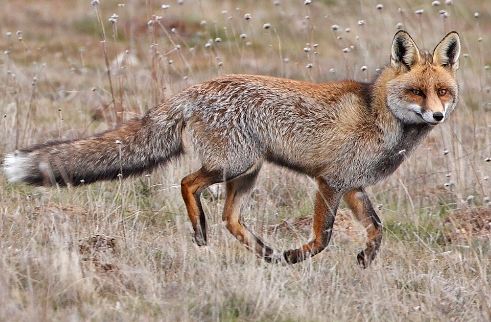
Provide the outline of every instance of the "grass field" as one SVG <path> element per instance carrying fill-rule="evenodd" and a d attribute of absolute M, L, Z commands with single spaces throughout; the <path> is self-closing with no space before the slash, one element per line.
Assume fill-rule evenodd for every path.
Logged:
<path fill-rule="evenodd" d="M 491 2 L 486 0 L 468 1 L 346 1 L 332 0 L 292 1 L 102 0 L 93 6 L 90 0 L 4 1 L 0 14 L 0 103 L 1 114 L 0 154 L 49 140 L 81 137 L 109 129 L 144 112 L 189 85 L 226 73 L 263 74 L 319 82 L 349 78 L 367 82 L 389 59 L 391 38 L 398 29 L 408 30 L 420 47 L 431 49 L 451 30 L 459 31 L 463 45 L 458 77 L 461 88 L 461 102 L 449 121 L 437 127 L 408 160 L 391 177 L 368 190 L 384 225 L 384 238 L 379 256 L 366 271 L 356 265 L 356 254 L 364 247 L 364 233 L 342 204 L 328 250 L 296 266 L 270 265 L 256 258 L 228 233 L 220 219 L 224 201 L 220 188 L 205 192 L 204 205 L 210 227 L 210 246 L 199 248 L 191 242 L 191 228 L 180 194 L 180 179 L 199 167 L 193 151 L 173 164 L 145 176 L 75 188 L 48 188 L 9 184 L 0 173 L 0 321 L 487 321 L 491 320 L 491 72 Z M 308 240 L 309 216 L 313 210 L 315 181 L 276 166 L 266 165 L 243 211 L 244 221 L 277 249 L 290 249 Z"/>

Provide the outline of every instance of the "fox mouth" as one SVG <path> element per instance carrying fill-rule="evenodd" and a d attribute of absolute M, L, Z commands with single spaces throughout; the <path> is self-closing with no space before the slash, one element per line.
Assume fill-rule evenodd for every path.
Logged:
<path fill-rule="evenodd" d="M 442 123 L 444 121 L 442 120 L 443 121 L 429 120 L 425 119 L 425 117 L 424 116 L 420 114 L 421 118 L 428 124 L 434 126 L 435 126 Z"/>
<path fill-rule="evenodd" d="M 423 109 L 418 105 L 409 105 L 409 108 L 416 114 L 425 122 L 430 125 L 436 126 L 437 125 L 444 122 L 445 118 L 445 117 L 444 113 L 440 112 L 435 112 L 423 111 Z"/>
<path fill-rule="evenodd" d="M 417 113 L 426 123 L 431 125 L 435 126 L 442 123 L 445 119 L 444 115 L 440 112 L 434 113 L 427 112 L 425 113 Z"/>

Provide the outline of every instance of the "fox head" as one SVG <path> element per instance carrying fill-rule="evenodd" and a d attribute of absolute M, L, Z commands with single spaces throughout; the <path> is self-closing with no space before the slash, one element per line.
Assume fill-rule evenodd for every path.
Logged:
<path fill-rule="evenodd" d="M 437 45 L 432 54 L 419 50 L 415 43 L 408 33 L 404 31 L 398 31 L 395 36 L 392 43 L 389 69 L 393 72 L 393 78 L 386 83 L 387 104 L 397 118 L 404 123 L 409 124 L 425 123 L 432 125 L 436 125 L 446 120 L 457 104 L 458 96 L 458 85 L 456 81 L 455 74 L 459 66 L 458 62 L 461 48 L 458 32 L 451 32 L 445 36 L 441 42 Z"/>

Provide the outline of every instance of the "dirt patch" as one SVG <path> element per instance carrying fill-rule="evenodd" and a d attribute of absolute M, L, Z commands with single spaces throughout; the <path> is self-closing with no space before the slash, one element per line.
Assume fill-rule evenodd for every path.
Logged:
<path fill-rule="evenodd" d="M 68 243 L 71 250 L 78 248 L 79 257 L 82 267 L 85 272 L 95 272 L 101 275 L 118 275 L 119 269 L 117 265 L 120 254 L 116 238 L 99 234 L 92 234 L 88 237 L 75 241 L 69 241 Z M 41 206 L 34 207 L 32 214 L 33 218 L 55 218 L 53 219 L 60 222 L 67 221 L 70 217 L 70 220 L 79 220 L 83 222 L 90 220 L 92 216 L 90 211 L 81 206 L 66 204 L 61 205 L 53 202 L 49 202 Z M 49 232 L 46 232 L 46 241 L 51 238 Z"/>
<path fill-rule="evenodd" d="M 109 237 L 102 235 L 94 235 L 79 241 L 79 251 L 81 260 L 93 266 L 97 272 L 105 272 L 115 271 L 117 268 L 115 263 L 119 252 L 118 251 L 115 238 Z"/>
<path fill-rule="evenodd" d="M 349 210 L 341 209 L 337 212 L 333 230 L 333 238 L 338 238 L 342 242 L 349 242 L 353 240 L 359 241 L 360 240 L 364 240 L 365 236 L 365 232 L 362 226 L 353 219 Z M 313 215 L 307 215 L 286 220 L 279 224 L 266 226 L 266 230 L 268 234 L 274 234 L 279 233 L 283 235 L 289 235 L 287 234 L 310 236 L 311 231 Z"/>
<path fill-rule="evenodd" d="M 447 241 L 454 243 L 464 241 L 469 241 L 475 239 L 487 239 L 491 238 L 491 207 L 478 207 L 457 211 L 456 211 L 444 221 L 444 226 L 449 230 L 445 234 Z"/>
<path fill-rule="evenodd" d="M 474 240 L 485 240 L 491 238 L 491 207 L 478 207 L 456 211 L 444 221 L 445 233 L 446 240 L 451 243 Z M 334 225 L 334 238 L 338 237 L 341 241 L 362 240 L 366 237 L 363 227 L 354 220 L 348 210 L 342 209 L 338 211 Z M 276 234 L 276 233 L 308 236 L 311 232 L 312 219 L 312 215 L 307 215 L 286 220 L 279 224 L 266 226 L 266 232 L 269 234 Z"/>

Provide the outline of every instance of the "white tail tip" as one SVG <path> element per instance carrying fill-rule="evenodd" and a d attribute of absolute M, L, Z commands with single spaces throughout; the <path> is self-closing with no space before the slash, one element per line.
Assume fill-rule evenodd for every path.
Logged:
<path fill-rule="evenodd" d="M 6 175 L 9 182 L 18 182 L 23 181 L 26 177 L 28 173 L 29 159 L 28 155 L 19 151 L 15 151 L 14 153 L 9 154 L 5 156 L 3 164 L 3 169 Z"/>

